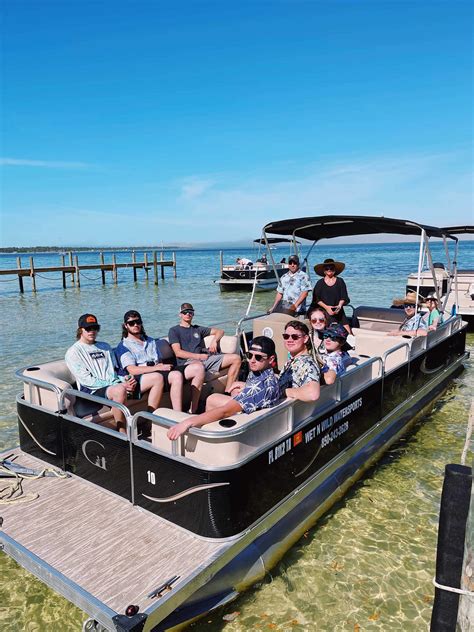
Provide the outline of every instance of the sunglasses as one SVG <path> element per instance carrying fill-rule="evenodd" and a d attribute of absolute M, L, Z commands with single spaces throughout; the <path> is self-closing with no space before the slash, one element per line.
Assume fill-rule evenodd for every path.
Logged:
<path fill-rule="evenodd" d="M 291 334 L 283 333 L 282 336 L 284 340 L 288 340 L 291 339 L 295 341 L 305 336 L 303 335 L 305 334 Z"/>
<path fill-rule="evenodd" d="M 100 325 L 96 324 L 97 325 L 89 325 L 82 328 L 87 332 L 91 332 L 93 331 L 97 332 L 100 331 Z"/>
<path fill-rule="evenodd" d="M 190 314 L 194 314 L 194 310 L 188 309 L 184 309 L 186 310 L 182 310 L 181 313 L 185 315 Z"/>
<path fill-rule="evenodd" d="M 333 266 L 326 266 L 322 269 L 326 271 L 332 271 L 330 270 L 334 271 L 335 269 L 335 267 Z"/>
<path fill-rule="evenodd" d="M 336 337 L 331 334 L 323 334 L 323 336 L 322 336 L 324 340 L 329 340 L 337 342 L 343 342 L 343 339 Z"/>
<path fill-rule="evenodd" d="M 414 310 L 415 306 L 415 305 L 411 303 L 405 303 L 404 306 L 404 308 L 413 308 Z"/>
<path fill-rule="evenodd" d="M 142 324 L 142 320 L 140 319 L 132 319 L 134 320 L 130 320 L 126 321 L 126 325 L 130 326 L 131 327 L 139 325 L 141 326 Z"/>
<path fill-rule="evenodd" d="M 299 265 L 298 262 L 294 261 L 289 261 L 288 265 Z"/>
<path fill-rule="evenodd" d="M 254 353 L 250 351 L 249 350 L 246 354 L 247 358 L 250 360 L 254 359 L 258 362 L 260 362 L 268 358 L 268 356 L 263 354 L 258 353 Z"/>
<path fill-rule="evenodd" d="M 326 323 L 325 318 L 315 318 L 310 320 L 311 323 Z"/>

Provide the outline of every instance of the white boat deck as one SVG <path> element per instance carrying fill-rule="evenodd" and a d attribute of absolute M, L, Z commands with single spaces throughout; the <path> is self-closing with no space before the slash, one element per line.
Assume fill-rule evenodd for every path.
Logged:
<path fill-rule="evenodd" d="M 127 501 L 73 476 L 68 478 L 46 477 L 35 480 L 24 480 L 23 487 L 25 494 L 37 492 L 40 497 L 29 502 L 0 506 L 0 514 L 3 518 L 2 531 L 77 585 L 118 613 L 123 613 L 128 604 L 139 604 L 142 612 L 157 600 L 146 598 L 149 593 L 175 575 L 181 576 L 172 589 L 178 589 L 191 574 L 204 567 L 232 544 L 204 540 L 132 505 Z M 38 470 L 44 467 L 44 463 L 17 449 L 0 455 L 3 459 L 9 454 L 19 455 L 15 463 Z"/>

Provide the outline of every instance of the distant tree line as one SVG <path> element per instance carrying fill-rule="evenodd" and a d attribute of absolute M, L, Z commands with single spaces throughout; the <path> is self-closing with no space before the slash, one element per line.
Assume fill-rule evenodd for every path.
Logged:
<path fill-rule="evenodd" d="M 11 247 L 0 248 L 0 253 L 42 253 L 44 252 L 51 253 L 78 252 L 89 252 L 112 251 L 136 251 L 134 250 L 144 251 L 161 250 L 163 246 L 146 246 L 124 247 L 114 247 L 110 246 L 98 247 L 88 247 L 66 246 L 62 247 L 44 246 L 18 247 L 13 246 Z M 166 246 L 165 249 L 180 249 L 180 246 Z"/>

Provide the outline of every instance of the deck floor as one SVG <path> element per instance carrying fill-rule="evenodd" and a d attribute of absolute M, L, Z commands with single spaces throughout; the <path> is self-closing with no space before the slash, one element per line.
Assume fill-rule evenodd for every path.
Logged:
<path fill-rule="evenodd" d="M 3 518 L 2 531 L 119 614 L 123 612 L 128 604 L 137 603 L 143 612 L 154 600 L 148 600 L 147 594 L 174 575 L 180 575 L 180 580 L 173 586 L 178 587 L 190 574 L 231 545 L 205 541 L 162 520 L 158 517 L 133 506 L 128 502 L 75 477 L 64 479 L 49 477 L 36 480 L 25 480 L 23 486 L 24 493 L 37 492 L 40 497 L 30 502 L 0 506 L 0 514 Z M 7 452 L 19 454 L 15 463 L 36 469 L 44 468 L 44 463 L 18 450 Z"/>

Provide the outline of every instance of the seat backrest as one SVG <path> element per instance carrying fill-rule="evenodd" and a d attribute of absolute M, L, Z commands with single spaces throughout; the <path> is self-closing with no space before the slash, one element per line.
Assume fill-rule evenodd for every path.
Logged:
<path fill-rule="evenodd" d="M 238 337 L 234 335 L 235 336 L 228 335 L 224 335 L 219 342 L 220 349 L 222 353 L 238 353 Z M 208 336 L 204 338 L 204 342 L 206 347 L 207 348 L 214 336 Z"/>
<path fill-rule="evenodd" d="M 75 385 L 75 379 L 69 370 L 64 359 L 26 368 L 23 372 L 23 375 L 57 386 L 62 391 Z M 57 396 L 54 392 L 44 387 L 24 383 L 24 396 L 26 401 L 54 411 L 58 410 Z"/>

